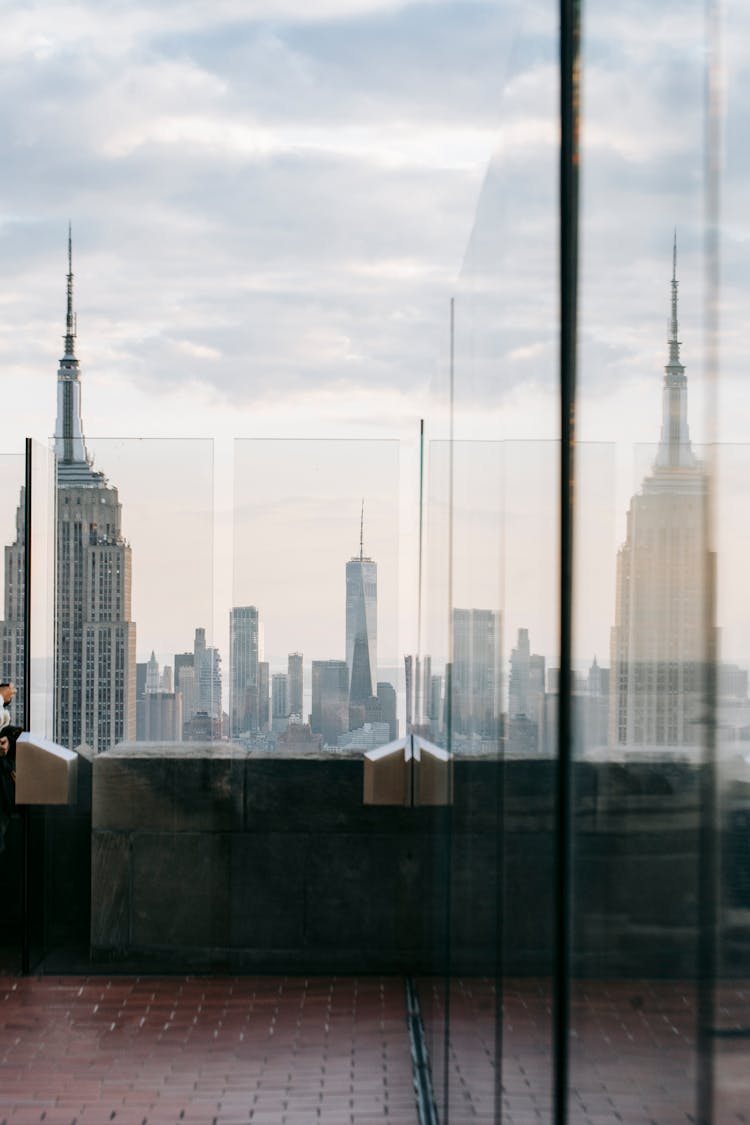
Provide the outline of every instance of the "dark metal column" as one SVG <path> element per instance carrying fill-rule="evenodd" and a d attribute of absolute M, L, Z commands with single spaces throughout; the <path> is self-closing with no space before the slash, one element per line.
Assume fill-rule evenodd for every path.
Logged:
<path fill-rule="evenodd" d="M 27 437 L 25 444 L 24 536 L 24 628 L 23 711 L 21 724 L 24 730 L 28 730 L 30 723 L 31 661 L 31 609 L 32 539 L 31 532 L 32 510 L 32 441 Z M 30 913 L 30 811 L 28 806 L 22 806 L 21 811 L 23 830 L 22 912 L 23 935 L 22 940 L 22 974 L 27 975 L 30 969 L 31 926 Z"/>
<path fill-rule="evenodd" d="M 559 198 L 560 382 L 560 663 L 557 785 L 555 938 L 556 936 L 553 1095 L 555 1123 L 565 1125 L 568 1119 L 571 932 L 572 772 L 572 609 L 575 494 L 575 436 L 579 188 L 580 0 L 560 0 L 560 124 L 561 128 Z"/>

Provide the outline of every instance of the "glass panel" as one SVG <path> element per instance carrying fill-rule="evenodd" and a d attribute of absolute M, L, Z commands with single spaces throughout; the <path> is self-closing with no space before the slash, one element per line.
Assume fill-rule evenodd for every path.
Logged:
<path fill-rule="evenodd" d="M 23 608 L 25 517 L 23 501 L 25 474 L 25 457 L 21 454 L 0 454 L 0 524 L 6 549 L 0 556 L 0 569 L 3 579 L 4 601 L 2 631 L 2 665 L 0 679 L 16 683 L 19 691 L 10 709 L 12 722 L 20 725 L 23 721 Z M 21 910 L 21 883 L 23 867 L 23 836 L 21 819 L 14 807 L 14 790 L 7 778 L 4 765 L 3 770 L 0 815 L 0 882 L 4 889 L 4 907 L 0 915 L 0 965 L 2 971 L 15 972 L 20 969 L 23 922 Z"/>
<path fill-rule="evenodd" d="M 616 10 L 596 0 L 587 6 L 582 64 L 581 259 L 579 273 L 579 373 L 577 427 L 574 655 L 584 670 L 599 651 L 595 679 L 603 693 L 608 675 L 608 732 L 592 744 L 587 727 L 591 690 L 574 697 L 572 1000 L 569 1114 L 573 1121 L 599 1115 L 602 1120 L 675 1122 L 701 1118 L 697 1110 L 701 1062 L 696 1031 L 701 925 L 701 855 L 706 807 L 701 768 L 706 755 L 708 646 L 707 485 L 700 446 L 706 435 L 707 395 L 703 309 L 705 32 L 703 10 L 698 4 L 677 10 L 660 9 L 644 35 L 642 4 L 628 0 Z M 616 442 L 610 451 L 587 447 L 593 441 Z"/>
<path fill-rule="evenodd" d="M 750 1104 L 750 756 L 747 675 L 750 664 L 748 645 L 748 590 L 744 547 L 750 463 L 747 445 L 745 317 L 742 310 L 748 304 L 746 223 L 747 177 L 745 163 L 747 112 L 742 95 L 747 79 L 748 27 L 745 7 L 736 0 L 724 4 L 708 4 L 707 48 L 711 82 L 707 84 L 708 143 L 710 156 L 708 188 L 717 192 L 708 196 L 708 232 L 717 238 L 715 261 L 711 258 L 712 242 L 708 240 L 706 311 L 709 358 L 720 363 L 718 398 L 718 444 L 714 451 L 716 512 L 715 533 L 719 659 L 717 690 L 717 830 L 716 885 L 717 981 L 712 1001 L 715 1120 L 721 1125 L 741 1119 Z"/>
<path fill-rule="evenodd" d="M 34 441 L 31 448 L 32 484 L 32 508 L 31 549 L 32 553 L 31 590 L 31 688 L 29 729 L 45 738 L 52 738 L 54 706 L 54 629 L 55 523 L 56 505 L 55 484 L 56 462 L 52 450 Z"/>
<path fill-rule="evenodd" d="M 250 749 L 285 752 L 297 757 L 320 750 L 361 755 L 397 738 L 404 725 L 403 675 L 399 635 L 399 445 L 388 441 L 237 441 L 235 447 L 234 570 L 230 634 L 230 727 L 232 739 Z"/>
<path fill-rule="evenodd" d="M 750 994 L 747 987 L 750 974 L 750 699 L 748 695 L 748 611 L 747 581 L 743 550 L 737 547 L 746 520 L 747 492 L 750 475 L 750 447 L 723 443 L 717 449 L 716 529 L 717 561 L 717 619 L 719 634 L 719 662 L 717 672 L 717 744 L 718 778 L 717 824 L 719 847 L 716 872 L 717 976 L 712 1003 L 716 1122 L 739 1121 L 750 1101 Z"/>
<path fill-rule="evenodd" d="M 205 812 L 216 796 L 190 789 L 188 761 L 192 751 L 179 749 L 183 739 L 221 739 L 221 680 L 205 679 L 203 696 L 191 695 L 175 673 L 193 666 L 195 629 L 205 629 L 205 649 L 213 646 L 213 441 L 206 440 L 89 439 L 90 466 L 58 467 L 57 510 L 57 644 L 55 740 L 78 751 L 78 801 L 74 806 L 47 809 L 44 875 L 46 970 L 86 969 L 91 946 L 95 960 L 127 959 L 137 944 L 165 968 L 180 958 L 179 944 L 188 940 L 178 925 L 187 892 L 177 859 L 168 878 L 162 863 L 179 851 L 175 825 Z M 171 757 L 184 766 L 184 786 L 168 764 Z M 216 722 L 198 713 L 216 703 Z M 166 948 L 157 956 L 147 948 L 152 942 Z"/>

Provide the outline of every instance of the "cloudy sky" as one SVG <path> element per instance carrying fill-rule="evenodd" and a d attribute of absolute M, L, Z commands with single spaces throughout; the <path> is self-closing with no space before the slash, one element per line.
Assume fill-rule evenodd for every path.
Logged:
<path fill-rule="evenodd" d="M 510 601 L 508 630 L 528 623 L 545 652 L 554 649 L 554 457 L 516 446 L 505 458 L 503 483 L 483 488 L 490 470 L 476 441 L 550 441 L 556 434 L 557 45 L 555 8 L 545 0 L 212 0 L 40 0 L 1 2 L 0 103 L 4 141 L 0 233 L 3 273 L 0 349 L 6 386 L 7 452 L 28 433 L 45 440 L 53 428 L 55 375 L 64 321 L 67 222 L 72 221 L 85 428 L 98 463 L 119 487 L 136 564 L 135 606 L 140 657 L 190 646 L 194 624 L 206 624 L 225 647 L 226 615 L 235 596 L 262 606 L 270 656 L 301 646 L 311 656 L 338 656 L 344 561 L 357 547 L 359 503 L 365 489 L 384 536 L 370 547 L 399 572 L 386 583 L 389 648 L 413 647 L 416 433 L 424 416 L 439 481 L 448 381 L 449 301 L 456 299 L 455 434 L 466 442 L 456 481 L 465 555 L 457 555 L 455 598 L 460 605 Z M 580 484 L 596 515 L 583 530 L 593 585 L 580 619 L 580 651 L 605 653 L 613 603 L 614 556 L 635 475 L 633 445 L 657 439 L 674 229 L 680 244 L 681 326 L 694 436 L 705 439 L 703 208 L 705 36 L 702 3 L 599 2 L 586 5 L 584 30 L 580 437 L 609 447 L 586 455 Z M 729 0 L 722 72 L 726 107 L 724 143 L 721 438 L 742 443 L 750 421 L 744 377 L 746 259 L 748 15 Z M 268 540 L 278 559 L 313 549 L 302 533 L 321 461 L 309 439 L 373 438 L 356 465 L 342 445 L 340 468 L 317 496 L 316 536 L 330 549 L 332 581 L 306 627 L 271 589 Z M 235 457 L 233 438 L 285 441 L 297 480 L 264 466 L 257 450 Z M 445 574 L 435 565 L 427 587 L 426 614 L 442 620 Z M 395 464 L 387 455 L 377 496 L 371 479 L 386 440 L 401 443 Z M 279 504 L 288 514 L 289 534 L 258 519 Z M 441 536 L 441 490 L 434 484 L 431 516 L 436 545 Z M 171 439 L 146 457 L 135 437 Z M 253 534 L 269 564 L 257 564 Z"/>

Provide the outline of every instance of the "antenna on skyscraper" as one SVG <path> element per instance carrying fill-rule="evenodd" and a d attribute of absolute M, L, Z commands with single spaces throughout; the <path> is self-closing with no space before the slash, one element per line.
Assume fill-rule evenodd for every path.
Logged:
<path fill-rule="evenodd" d="M 671 310 L 669 330 L 669 366 L 680 367 L 680 347 L 678 323 L 678 291 L 677 268 L 677 240 L 675 227 L 673 242 L 673 271 L 671 283 Z"/>
<path fill-rule="evenodd" d="M 364 505 L 364 499 L 363 497 L 361 507 L 361 515 L 360 538 L 360 562 L 364 561 L 363 560 L 363 527 Z"/>
<path fill-rule="evenodd" d="M 73 341 L 76 335 L 76 325 L 75 316 L 73 310 L 73 282 L 72 259 L 72 226 L 69 220 L 68 239 L 68 263 L 67 286 L 66 332 L 66 354 L 73 355 Z"/>

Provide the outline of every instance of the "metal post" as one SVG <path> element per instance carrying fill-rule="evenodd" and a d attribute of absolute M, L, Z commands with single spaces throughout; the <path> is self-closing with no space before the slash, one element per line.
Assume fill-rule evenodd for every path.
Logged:
<path fill-rule="evenodd" d="M 31 565 L 32 539 L 31 532 L 32 510 L 32 441 L 27 437 L 25 444 L 24 537 L 24 653 L 23 682 L 24 686 L 22 724 L 23 729 L 28 731 L 30 723 L 31 663 Z M 28 806 L 22 806 L 21 811 L 23 830 L 22 894 L 22 973 L 27 976 L 30 971 L 31 926 L 30 911 L 30 811 Z"/>
<path fill-rule="evenodd" d="M 560 374 L 560 660 L 558 753 L 556 807 L 556 881 L 555 914 L 556 955 L 555 971 L 553 1103 L 555 1125 L 566 1125 L 568 1114 L 569 1054 L 572 879 L 571 849 L 572 815 L 572 611 L 574 513 L 575 509 L 574 486 L 577 317 L 579 125 L 580 30 L 580 0 L 560 0 L 560 122 L 561 126 L 559 200 Z"/>

